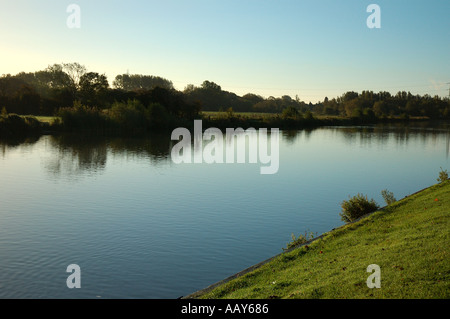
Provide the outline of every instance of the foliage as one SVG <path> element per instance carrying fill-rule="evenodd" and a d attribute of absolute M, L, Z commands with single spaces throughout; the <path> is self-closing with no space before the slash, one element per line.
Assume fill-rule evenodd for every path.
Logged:
<path fill-rule="evenodd" d="M 305 120 L 313 120 L 314 118 L 314 117 L 311 111 L 309 111 L 309 110 L 305 112 L 304 115 Z"/>
<path fill-rule="evenodd" d="M 397 201 L 395 197 L 394 198 L 394 194 L 386 189 L 381 191 L 381 194 L 387 205 L 389 205 Z"/>
<path fill-rule="evenodd" d="M 230 119 L 234 118 L 235 115 L 232 107 L 230 107 L 226 110 L 227 118 Z"/>
<path fill-rule="evenodd" d="M 309 235 L 306 231 L 303 235 L 301 234 L 297 237 L 296 238 L 295 234 L 291 234 L 291 238 L 292 238 L 291 242 L 287 243 L 287 247 L 282 249 L 284 250 L 288 250 L 295 247 L 302 245 L 313 239 L 314 239 L 315 235 L 313 232 L 310 232 Z"/>
<path fill-rule="evenodd" d="M 166 79 L 157 76 L 153 76 L 136 74 L 124 74 L 120 75 L 117 75 L 113 82 L 113 86 L 118 89 L 129 91 L 138 90 L 150 90 L 159 87 L 169 89 L 173 89 L 173 83 Z"/>
<path fill-rule="evenodd" d="M 104 114 L 99 109 L 83 105 L 78 101 L 76 101 L 73 107 L 60 108 L 57 114 L 60 117 L 62 125 L 68 130 L 79 129 L 92 129 L 94 128 L 98 130 L 106 128 L 107 120 Z"/>
<path fill-rule="evenodd" d="M 438 182 L 441 183 L 449 179 L 449 176 L 447 170 L 443 170 L 441 166 L 441 171 L 439 173 L 439 177 L 437 179 Z"/>
<path fill-rule="evenodd" d="M 237 120 L 236 114 L 244 112 L 273 114 L 277 117 L 271 122 L 260 122 L 269 125 L 293 128 L 315 125 L 317 116 L 328 115 L 348 120 L 345 124 L 368 123 L 390 119 L 407 121 L 412 117 L 435 119 L 450 119 L 450 101 L 448 97 L 431 96 L 427 94 L 421 96 L 402 91 L 394 95 L 388 92 L 361 91 L 361 93 L 350 91 L 339 96 L 314 103 L 302 101 L 298 96 L 264 97 L 251 93 L 239 96 L 232 92 L 225 91 L 219 84 L 206 80 L 198 86 L 189 83 L 183 91 L 176 91 L 171 81 L 157 76 L 136 74 L 125 74 L 117 75 L 111 89 L 106 75 L 90 71 L 82 64 L 75 62 L 49 65 L 46 69 L 34 72 L 21 72 L 15 75 L 6 74 L 0 77 L 0 105 L 7 109 L 9 113 L 53 116 L 61 109 L 67 111 L 78 101 L 92 110 L 86 109 L 83 116 L 102 118 L 101 112 L 95 115 L 96 111 L 110 110 L 116 102 L 127 104 L 129 100 L 138 100 L 149 112 L 158 103 L 148 127 L 161 127 L 174 120 L 190 120 L 198 118 L 200 112 L 233 109 L 233 120 Z M 125 117 L 133 117 L 132 113 L 144 111 L 128 109 Z M 77 114 L 81 116 L 83 112 L 79 109 Z M 161 119 L 157 119 L 158 114 L 162 115 Z M 121 118 L 115 113 L 116 119 Z"/>
<path fill-rule="evenodd" d="M 5 138 L 13 137 L 29 135 L 33 134 L 37 135 L 42 133 L 42 130 L 45 125 L 46 124 L 42 123 L 35 118 L 30 116 L 23 117 L 16 114 L 11 114 L 3 115 L 3 113 L 0 117 L 0 138 L 7 137 Z"/>
<path fill-rule="evenodd" d="M 282 113 L 282 117 L 286 119 L 289 118 L 293 118 L 295 119 L 301 117 L 301 115 L 297 108 L 296 108 L 293 106 L 289 106 L 285 108 Z"/>
<path fill-rule="evenodd" d="M 368 200 L 367 196 L 359 193 L 357 195 L 352 197 L 348 200 L 344 200 L 341 204 L 342 211 L 340 212 L 341 220 L 348 223 L 353 221 L 369 213 L 376 211 L 379 207 L 377 203 L 372 199 Z"/>
<path fill-rule="evenodd" d="M 89 72 L 81 76 L 79 84 L 79 93 L 82 103 L 86 105 L 91 106 L 101 107 L 104 103 L 104 97 L 106 94 L 109 85 L 106 75 L 101 75 L 95 72 Z"/>
<path fill-rule="evenodd" d="M 149 116 L 147 110 L 138 100 L 134 99 L 135 100 L 129 100 L 125 103 L 121 102 L 114 103 L 108 113 L 108 115 L 112 122 L 118 126 L 123 129 L 129 130 L 134 129 L 144 129 L 146 128 Z"/>

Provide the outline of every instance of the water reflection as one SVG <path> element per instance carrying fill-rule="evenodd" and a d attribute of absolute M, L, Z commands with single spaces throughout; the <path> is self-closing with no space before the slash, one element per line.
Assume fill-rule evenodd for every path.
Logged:
<path fill-rule="evenodd" d="M 170 134 L 140 138 L 102 138 L 94 136 L 59 135 L 18 141 L 0 141 L 0 215 L 2 224 L 0 258 L 0 297 L 74 297 L 73 292 L 66 288 L 64 272 L 68 264 L 75 262 L 84 265 L 87 285 L 76 296 L 88 298 L 108 294 L 112 298 L 175 298 L 204 287 L 280 252 L 293 232 L 311 231 L 321 233 L 341 225 L 338 213 L 342 199 L 361 191 L 381 203 L 380 190 L 387 188 L 399 198 L 435 183 L 439 167 L 447 168 L 450 136 L 448 127 L 418 126 L 331 127 L 299 131 L 283 131 L 280 140 L 280 172 L 267 178 L 243 165 L 223 166 L 184 165 L 175 167 L 172 162 Z M 53 278 L 62 268 L 62 281 Z"/>
<path fill-rule="evenodd" d="M 61 136 L 49 136 L 48 141 L 49 147 L 52 149 L 50 158 L 47 158 L 44 165 L 49 172 L 57 176 L 64 174 L 65 175 L 72 176 L 77 175 L 83 172 L 97 172 L 101 171 L 106 167 L 107 159 L 107 144 L 104 140 L 89 136 L 59 135 Z"/>
<path fill-rule="evenodd" d="M 410 125 L 404 124 L 397 124 L 381 125 L 362 127 L 351 127 L 331 128 L 329 129 L 337 130 L 343 136 L 347 143 L 351 144 L 357 141 L 364 145 L 369 145 L 373 143 L 380 144 L 386 144 L 389 140 L 393 140 L 399 145 L 407 145 L 410 141 L 419 142 L 423 144 L 431 143 L 435 144 L 439 139 L 445 137 L 446 139 L 446 159 L 449 155 L 450 143 L 450 124 L 440 124 L 438 125 L 426 122 L 422 123 L 418 122 Z"/>
<path fill-rule="evenodd" d="M 174 143 L 170 138 L 170 134 L 159 134 L 140 138 L 108 138 L 89 135 L 62 135 L 24 138 L 18 139 L 0 140 L 0 157 L 5 158 L 9 151 L 17 149 L 21 151 L 31 148 L 42 142 L 44 147 L 51 152 L 44 152 L 51 155 L 45 158 L 44 166 L 52 175 L 59 176 L 63 175 L 74 176 L 85 173 L 101 173 L 105 168 L 109 157 L 119 157 L 129 159 L 145 159 L 153 165 L 159 165 L 171 161 L 170 153 Z M 363 146 L 380 145 L 385 145 L 390 141 L 395 141 L 398 146 L 406 145 L 412 140 L 426 144 L 435 143 L 440 139 L 445 139 L 446 148 L 445 150 L 447 160 L 450 152 L 450 124 L 414 123 L 410 125 L 396 124 L 355 127 L 330 127 L 324 128 L 281 132 L 281 142 L 287 146 L 294 145 L 299 138 L 310 139 L 312 134 L 325 130 L 333 136 L 343 138 L 345 143 L 352 144 L 358 143 Z"/>

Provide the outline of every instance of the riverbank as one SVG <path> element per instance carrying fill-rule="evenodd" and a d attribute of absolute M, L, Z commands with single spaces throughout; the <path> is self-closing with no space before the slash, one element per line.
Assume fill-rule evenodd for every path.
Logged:
<path fill-rule="evenodd" d="M 145 119 L 139 116 L 135 117 L 129 116 L 118 120 L 99 111 L 82 109 L 74 109 L 62 117 L 54 116 L 36 116 L 30 115 L 4 114 L 0 116 L 0 138 L 11 138 L 35 136 L 46 134 L 75 133 L 92 133 L 105 136 L 143 136 L 152 132 L 171 131 L 178 127 L 185 127 L 193 130 L 193 120 L 178 118 L 167 118 L 162 122 L 152 119 Z M 435 122 L 425 117 L 409 118 L 394 117 L 390 118 L 360 118 L 338 117 L 316 117 L 312 115 L 308 117 L 288 118 L 276 114 L 258 113 L 239 113 L 227 114 L 209 112 L 205 112 L 197 118 L 202 120 L 205 127 L 214 127 L 222 130 L 239 127 L 246 129 L 251 127 L 256 129 L 265 128 L 278 128 L 282 130 L 292 130 L 311 129 L 328 126 L 354 126 L 383 124 L 408 125 L 414 123 L 424 125 Z"/>
<path fill-rule="evenodd" d="M 353 223 L 334 229 L 309 243 L 276 256 L 213 285 L 185 297 L 187 299 L 282 299 L 286 298 L 341 299 L 374 299 L 387 298 L 391 299 L 404 298 L 411 299 L 450 298 L 449 236 L 450 222 L 450 181 L 446 181 L 413 194 Z M 372 274 L 367 272 L 367 267 L 374 264 L 380 266 L 381 288 L 368 288 L 367 279 Z"/>

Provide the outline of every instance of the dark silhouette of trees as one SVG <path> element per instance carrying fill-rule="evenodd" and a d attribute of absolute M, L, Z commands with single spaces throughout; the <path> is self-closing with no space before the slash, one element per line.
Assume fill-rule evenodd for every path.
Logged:
<path fill-rule="evenodd" d="M 167 89 L 173 89 L 173 83 L 170 81 L 161 77 L 155 76 L 135 74 L 131 75 L 127 74 L 123 74 L 121 75 L 117 75 L 113 83 L 113 87 L 119 89 L 127 91 L 146 90 L 150 90 L 159 87 Z"/>
<path fill-rule="evenodd" d="M 90 106 L 94 106 L 98 107 L 103 108 L 105 107 L 105 103 L 108 87 L 109 89 L 109 84 L 106 76 L 95 72 L 89 72 L 81 76 L 79 83 L 79 94 L 81 102 L 86 105 Z"/>
<path fill-rule="evenodd" d="M 375 92 L 368 90 L 360 92 L 350 91 L 333 98 L 325 97 L 323 101 L 308 104 L 300 100 L 298 96 L 294 98 L 288 95 L 277 97 L 270 96 L 266 98 L 256 94 L 250 93 L 240 96 L 222 89 L 220 85 L 212 81 L 206 80 L 199 86 L 188 84 L 183 91 L 176 90 L 171 81 L 158 76 L 135 74 L 122 74 L 115 77 L 111 88 L 106 75 L 87 70 L 85 66 L 76 62 L 49 65 L 46 69 L 28 73 L 22 72 L 15 75 L 4 75 L 0 77 L 0 109 L 5 108 L 9 113 L 43 115 L 54 115 L 60 108 L 71 108 L 76 105 L 105 111 L 110 110 L 115 103 L 126 103 L 137 100 L 144 109 L 154 115 L 148 117 L 153 121 L 151 126 L 156 127 L 156 118 L 161 117 L 161 123 L 167 123 L 176 119 L 192 119 L 198 117 L 201 111 L 224 111 L 232 109 L 234 116 L 239 112 L 275 113 L 286 119 L 311 118 L 312 113 L 319 115 L 336 116 L 365 121 L 374 121 L 378 119 L 420 117 L 434 119 L 450 119 L 450 99 L 426 94 L 422 96 L 403 91 L 392 94 L 385 91 Z"/>
<path fill-rule="evenodd" d="M 400 91 L 393 95 L 388 92 L 382 91 L 378 93 L 371 91 L 363 91 L 359 94 L 352 91 L 344 94 L 340 97 L 317 104 L 313 106 L 313 111 L 319 114 L 330 115 L 338 115 L 347 117 L 372 119 L 379 118 L 399 117 L 403 118 L 416 117 L 426 117 L 432 119 L 438 119 L 449 118 L 450 108 L 450 102 L 449 98 L 441 98 L 437 96 L 432 97 L 427 94 L 422 96 L 418 95 L 414 95 L 409 92 L 404 91 Z"/>

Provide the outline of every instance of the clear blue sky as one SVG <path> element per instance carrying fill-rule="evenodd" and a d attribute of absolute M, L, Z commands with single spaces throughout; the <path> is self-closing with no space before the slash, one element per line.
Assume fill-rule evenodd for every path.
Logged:
<path fill-rule="evenodd" d="M 39 71 L 54 63 L 77 62 L 85 65 L 88 70 L 106 74 L 111 84 L 116 74 L 133 73 L 161 76 L 172 81 L 177 89 L 182 90 L 188 84 L 200 85 L 204 80 L 214 81 L 224 89 L 242 95 L 249 92 L 259 94 L 265 97 L 287 95 L 309 102 L 339 96 L 350 89 L 359 92 L 365 90 L 397 92 L 403 90 L 416 94 L 447 95 L 450 78 L 450 0 L 417 1 L 413 0 L 276 0 L 157 0 L 38 0 L 0 0 L 0 74 Z M 373 2 L 381 7 L 381 29 L 369 29 L 366 24 L 367 16 L 366 8 Z M 69 29 L 65 23 L 70 14 L 65 10 L 73 2 L 81 7 L 81 29 Z"/>

